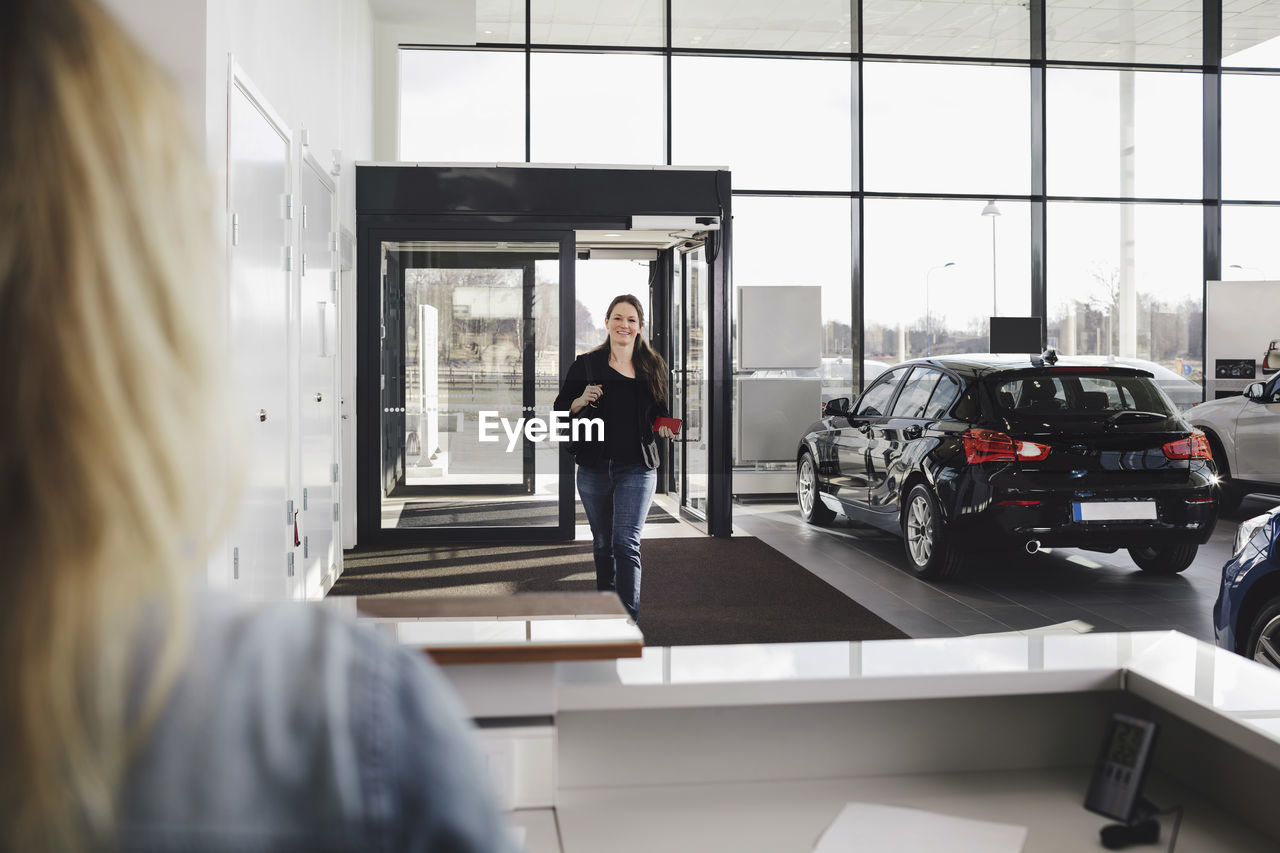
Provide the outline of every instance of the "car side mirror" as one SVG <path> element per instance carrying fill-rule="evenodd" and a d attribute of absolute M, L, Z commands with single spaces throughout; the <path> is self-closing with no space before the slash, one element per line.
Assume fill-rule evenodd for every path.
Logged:
<path fill-rule="evenodd" d="M 847 414 L 850 404 L 850 398 L 846 397 L 840 397 L 829 400 L 823 407 L 821 416 L 825 417 L 834 416 Z"/>
<path fill-rule="evenodd" d="M 1251 400 L 1258 401 L 1262 401 L 1264 387 L 1263 383 L 1252 383 L 1246 387 L 1243 393 L 1244 397 Z"/>

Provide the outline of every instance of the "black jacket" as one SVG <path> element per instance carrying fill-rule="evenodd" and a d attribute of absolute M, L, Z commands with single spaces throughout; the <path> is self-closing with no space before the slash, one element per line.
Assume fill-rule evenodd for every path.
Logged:
<path fill-rule="evenodd" d="M 572 364 L 553 404 L 553 411 L 569 411 L 573 401 L 582 394 L 588 384 L 600 384 L 606 380 L 608 370 L 609 348 L 582 353 Z M 646 382 L 637 374 L 636 390 L 640 397 L 638 409 L 640 413 L 639 433 L 643 441 L 650 443 L 657 438 L 652 427 L 656 417 L 670 417 L 668 406 L 654 400 Z M 574 444 L 576 462 L 583 465 L 594 465 L 602 460 L 605 444 L 601 441 Z M 575 420 L 600 416 L 597 410 L 587 407 L 570 417 Z M 590 358 L 591 383 L 588 383 L 586 362 Z M 609 428 L 606 421 L 605 430 Z"/>

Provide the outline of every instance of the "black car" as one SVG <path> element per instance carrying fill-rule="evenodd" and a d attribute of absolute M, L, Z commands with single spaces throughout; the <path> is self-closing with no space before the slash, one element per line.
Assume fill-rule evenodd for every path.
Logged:
<path fill-rule="evenodd" d="M 1216 473 L 1206 438 L 1187 424 L 1146 370 L 1120 365 L 1073 364 L 1049 351 L 1040 356 L 961 355 L 910 361 L 887 370 L 851 405 L 847 398 L 832 399 L 824 408 L 822 420 L 809 428 L 797 450 L 798 496 L 802 515 L 813 524 L 829 523 L 837 512 L 904 536 L 909 567 L 921 577 L 940 579 L 959 575 L 965 555 L 994 548 L 1070 547 L 1109 552 L 1125 547 L 1141 570 L 1163 574 L 1182 572 L 1193 560 L 1199 544 L 1208 541 L 1216 522 Z"/>

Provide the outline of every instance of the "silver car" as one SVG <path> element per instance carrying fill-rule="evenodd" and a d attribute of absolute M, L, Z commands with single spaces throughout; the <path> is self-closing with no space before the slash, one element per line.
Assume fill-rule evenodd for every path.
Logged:
<path fill-rule="evenodd" d="M 1237 507 L 1246 494 L 1259 491 L 1280 494 L 1280 373 L 1264 383 L 1259 382 L 1249 385 L 1241 396 L 1226 397 L 1195 406 L 1184 414 L 1187 421 L 1204 432 L 1209 441 L 1219 475 L 1222 479 L 1219 501 L 1220 510 L 1229 511 Z"/>

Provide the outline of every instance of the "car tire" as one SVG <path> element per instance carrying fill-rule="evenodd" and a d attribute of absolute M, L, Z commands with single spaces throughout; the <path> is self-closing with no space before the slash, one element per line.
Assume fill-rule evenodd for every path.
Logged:
<path fill-rule="evenodd" d="M 942 515 L 938 502 L 929 487 L 918 483 L 908 494 L 902 521 L 903 534 L 908 566 L 915 575 L 924 579 L 937 580 L 953 579 L 959 576 L 963 567 L 962 557 L 950 541 L 946 522 Z"/>
<path fill-rule="evenodd" d="M 1132 559 L 1143 571 L 1155 574 L 1169 575 L 1182 572 L 1193 562 L 1198 550 L 1198 544 L 1183 544 L 1166 546 L 1153 546 L 1141 548 L 1129 548 L 1128 551 Z"/>
<path fill-rule="evenodd" d="M 821 526 L 831 524 L 836 514 L 821 501 L 816 464 L 811 453 L 803 452 L 797 467 L 797 497 L 801 515 L 808 523 Z"/>
<path fill-rule="evenodd" d="M 1242 652 L 1245 656 L 1272 668 L 1280 669 L 1280 599 L 1275 599 L 1266 605 L 1254 620 L 1249 630 L 1249 634 Z"/>

